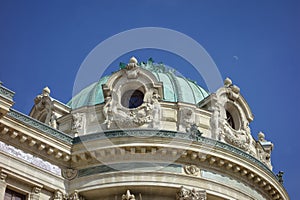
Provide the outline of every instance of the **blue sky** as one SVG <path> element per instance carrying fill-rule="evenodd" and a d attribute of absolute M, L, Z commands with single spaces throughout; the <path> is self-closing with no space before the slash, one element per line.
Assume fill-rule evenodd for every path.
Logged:
<path fill-rule="evenodd" d="M 245 1 L 234 0 L 168 1 L 149 0 L 145 1 L 21 1 L 0 0 L 0 79 L 5 86 L 16 92 L 14 108 L 28 114 L 33 104 L 33 100 L 45 86 L 49 86 L 53 97 L 65 103 L 69 101 L 72 95 L 73 85 L 77 71 L 88 53 L 102 41 L 120 32 L 134 28 L 145 27 L 162 27 L 172 29 L 183 33 L 194 39 L 203 46 L 213 59 L 222 75 L 223 79 L 228 76 L 241 88 L 241 92 L 248 102 L 254 114 L 255 118 L 251 125 L 252 133 L 256 138 L 258 131 L 262 130 L 275 145 L 272 157 L 275 172 L 284 171 L 284 184 L 293 200 L 300 196 L 298 183 L 300 179 L 298 163 L 300 149 L 298 142 L 300 138 L 298 129 L 300 108 L 299 101 L 300 53 L 300 1 L 269 0 Z M 122 55 L 112 64 L 107 73 L 117 68 L 118 62 L 126 62 L 134 54 L 140 61 L 144 61 L 151 57 L 158 62 L 162 62 L 175 68 L 188 78 L 194 79 L 201 85 L 206 86 L 189 63 L 176 55 L 158 50 L 146 49 Z"/>

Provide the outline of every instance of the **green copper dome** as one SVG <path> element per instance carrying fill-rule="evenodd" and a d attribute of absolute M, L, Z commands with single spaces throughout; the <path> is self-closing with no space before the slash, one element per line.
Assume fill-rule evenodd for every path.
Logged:
<path fill-rule="evenodd" d="M 164 65 L 162 64 L 153 63 L 151 59 L 146 63 L 140 63 L 140 67 L 149 71 L 156 77 L 158 81 L 163 83 L 164 98 L 161 100 L 169 102 L 183 102 L 192 104 L 196 104 L 205 98 L 209 95 L 205 90 L 194 82 L 183 77 L 176 75 L 175 70 L 169 69 Z M 106 83 L 111 76 L 103 76 L 99 81 L 92 84 L 87 87 L 81 91 L 68 102 L 67 104 L 73 109 L 79 108 L 85 106 L 90 106 L 100 104 L 104 102 L 104 98 L 102 89 L 102 85 Z M 122 64 L 119 65 L 123 68 Z"/>

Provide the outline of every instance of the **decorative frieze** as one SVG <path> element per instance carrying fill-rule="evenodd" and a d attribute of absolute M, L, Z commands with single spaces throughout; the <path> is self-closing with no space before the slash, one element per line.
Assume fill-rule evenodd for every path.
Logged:
<path fill-rule="evenodd" d="M 176 200 L 205 200 L 207 199 L 206 195 L 206 191 L 204 190 L 196 190 L 195 188 L 191 189 L 186 188 L 182 186 L 179 190 L 176 195 Z"/>
<path fill-rule="evenodd" d="M 32 155 L 14 147 L 10 145 L 8 145 L 0 141 L 0 151 L 4 152 L 11 155 L 23 160 L 40 168 L 48 171 L 57 175 L 59 175 L 61 174 L 61 170 L 59 167 L 39 158 Z"/>

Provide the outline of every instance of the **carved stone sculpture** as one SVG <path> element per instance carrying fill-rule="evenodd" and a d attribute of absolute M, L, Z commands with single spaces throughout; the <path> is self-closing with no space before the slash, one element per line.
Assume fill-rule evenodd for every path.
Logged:
<path fill-rule="evenodd" d="M 86 123 L 85 114 L 83 113 L 76 113 L 72 115 L 73 119 L 72 124 L 72 129 L 75 134 L 82 130 L 84 131 L 85 123 Z"/>
<path fill-rule="evenodd" d="M 122 196 L 122 200 L 135 200 L 135 196 L 129 192 L 131 191 L 129 190 L 127 190 L 126 194 L 123 194 Z"/>
<path fill-rule="evenodd" d="M 248 152 L 249 151 L 250 143 L 250 136 L 243 130 L 241 130 L 237 131 L 231 128 L 230 125 L 225 122 L 224 125 L 223 129 L 221 133 L 225 141 L 230 144 Z"/>
<path fill-rule="evenodd" d="M 184 170 L 186 174 L 190 175 L 197 176 L 200 174 L 200 170 L 197 166 L 193 165 L 186 165 L 185 167 L 184 165 Z"/>
<path fill-rule="evenodd" d="M 69 195 L 68 200 L 83 200 L 85 199 L 81 196 L 79 194 L 77 190 L 74 191 L 74 192 Z"/>
<path fill-rule="evenodd" d="M 277 175 L 276 173 L 277 178 L 279 182 L 279 183 L 283 184 L 283 176 L 284 172 L 283 171 L 279 171 Z"/>
<path fill-rule="evenodd" d="M 78 174 L 78 170 L 77 170 L 70 168 L 66 168 L 68 169 L 63 169 L 62 172 L 62 176 L 67 179 L 70 180 L 74 179 L 77 175 Z"/>
<path fill-rule="evenodd" d="M 195 190 L 194 188 L 190 190 L 182 186 L 178 192 L 177 192 L 176 196 L 176 200 L 204 200 L 208 199 L 206 197 L 206 192 L 203 190 Z"/>
<path fill-rule="evenodd" d="M 134 57 L 132 57 L 126 67 L 125 67 L 128 80 L 129 79 L 135 79 L 137 78 L 139 73 L 138 66 L 138 62 L 136 58 Z"/>
<path fill-rule="evenodd" d="M 254 155 L 255 151 L 254 147 L 250 148 L 253 140 L 251 135 L 249 126 L 249 122 L 239 104 L 236 100 L 239 98 L 240 91 L 238 87 L 232 84 L 232 82 L 228 77 L 224 82 L 224 87 L 220 88 L 216 93 L 211 95 L 211 107 L 212 113 L 210 121 L 212 138 L 230 144 L 239 148 L 243 150 L 252 155 Z M 234 122 L 239 122 L 239 127 L 234 127 Z M 235 115 L 231 114 L 234 113 Z"/>
<path fill-rule="evenodd" d="M 34 100 L 34 106 L 30 113 L 30 116 L 44 123 L 49 124 L 51 117 L 53 108 L 53 104 L 50 95 L 50 89 L 47 87 L 45 87 L 42 92 L 42 94 L 38 95 L 37 96 Z"/>
<path fill-rule="evenodd" d="M 0 175 L 0 180 L 1 182 L 5 182 L 7 175 L 6 173 L 1 172 Z"/>
<path fill-rule="evenodd" d="M 192 125 L 191 123 L 189 130 L 190 138 L 192 139 L 196 139 L 203 134 L 199 131 L 199 130 L 197 125 L 193 123 Z"/>
<path fill-rule="evenodd" d="M 186 132 L 190 132 L 191 125 L 194 123 L 194 111 L 190 108 L 182 108 L 180 111 L 180 118 L 179 131 Z"/>
<path fill-rule="evenodd" d="M 151 128 L 160 128 L 160 117 L 161 113 L 160 112 L 161 110 L 159 102 L 160 97 L 157 93 L 157 90 L 151 89 L 145 94 L 144 101 L 146 105 L 146 115 L 149 116 L 149 122 L 151 122 Z"/>
<path fill-rule="evenodd" d="M 56 190 L 54 193 L 53 198 L 52 196 L 51 200 L 66 200 L 67 199 L 63 193 L 59 190 Z"/>
<path fill-rule="evenodd" d="M 271 160 L 271 153 L 273 149 L 274 146 L 272 142 L 266 140 L 265 137 L 264 133 L 260 132 L 259 131 L 258 137 L 258 141 L 260 145 L 257 146 L 257 153 L 259 160 L 265 164 L 271 169 L 272 169 Z"/>
<path fill-rule="evenodd" d="M 39 200 L 40 194 L 42 188 L 35 186 L 32 188 L 32 191 L 30 195 L 30 199 L 35 200 Z"/>
<path fill-rule="evenodd" d="M 105 100 L 105 104 L 103 108 L 103 114 L 105 119 L 104 124 L 106 124 L 107 128 L 109 129 L 111 125 L 113 119 L 112 110 L 112 100 L 111 96 L 108 96 Z"/>
<path fill-rule="evenodd" d="M 211 135 L 212 138 L 215 139 L 219 139 L 220 134 L 221 132 L 220 127 L 220 123 L 222 123 L 222 119 L 220 113 L 220 106 L 222 105 L 219 105 L 216 94 L 211 94 L 212 98 L 211 103 L 212 115 L 210 119 Z"/>
<path fill-rule="evenodd" d="M 105 118 L 104 124 L 106 124 L 107 129 L 110 129 L 113 122 L 120 128 L 133 128 L 141 126 L 147 123 L 149 128 L 160 128 L 160 118 L 161 118 L 159 101 L 160 97 L 157 93 L 156 89 L 149 89 L 144 96 L 144 101 L 141 105 L 136 108 L 132 109 L 125 108 L 118 105 L 113 98 L 107 97 L 106 103 L 103 108 L 103 114 Z"/>
<path fill-rule="evenodd" d="M 49 125 L 53 128 L 57 129 L 57 116 L 52 112 L 49 123 Z"/>

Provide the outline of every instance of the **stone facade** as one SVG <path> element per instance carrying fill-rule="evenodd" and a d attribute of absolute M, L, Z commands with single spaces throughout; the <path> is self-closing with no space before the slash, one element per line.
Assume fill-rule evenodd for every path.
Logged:
<path fill-rule="evenodd" d="M 174 90 L 184 90 L 179 81 L 184 81 L 190 88 L 195 87 L 192 83 L 169 72 L 165 74 L 178 82 L 168 83 L 160 80 L 153 74 L 159 70 L 152 63 L 145 65 L 132 58 L 126 66 L 111 75 L 102 85 L 103 103 L 73 108 L 58 101 L 50 96 L 50 90 L 47 86 L 34 100 L 34 104 L 29 117 L 13 109 L 13 92 L 0 84 L 0 199 L 5 196 L 6 188 L 23 195 L 28 199 L 77 200 L 91 200 L 95 199 L 108 200 L 152 200 L 157 199 L 174 200 L 273 199 L 289 200 L 289 198 L 283 186 L 282 173 L 276 176 L 272 171 L 271 154 L 274 145 L 267 140 L 264 133 L 258 133 L 258 141 L 253 138 L 249 125 L 253 119 L 251 111 L 239 88 L 228 78 L 224 81 L 224 86 L 195 104 L 184 101 L 184 92 L 178 93 L 178 101 L 166 101 L 168 93 L 166 84 L 173 85 Z"/>

